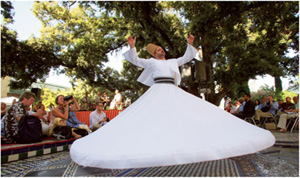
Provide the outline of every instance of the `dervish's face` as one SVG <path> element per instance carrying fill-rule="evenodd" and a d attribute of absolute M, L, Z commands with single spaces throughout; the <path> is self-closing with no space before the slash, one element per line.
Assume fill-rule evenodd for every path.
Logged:
<path fill-rule="evenodd" d="M 154 56 L 155 57 L 159 59 L 164 58 L 166 54 L 162 47 L 160 47 L 156 48 L 156 50 Z"/>

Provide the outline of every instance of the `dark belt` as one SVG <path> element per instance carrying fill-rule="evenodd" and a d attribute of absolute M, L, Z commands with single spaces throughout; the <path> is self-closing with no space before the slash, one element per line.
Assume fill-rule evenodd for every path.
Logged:
<path fill-rule="evenodd" d="M 155 78 L 154 81 L 156 83 L 168 83 L 175 84 L 174 78 L 166 77 L 157 77 L 159 78 Z"/>

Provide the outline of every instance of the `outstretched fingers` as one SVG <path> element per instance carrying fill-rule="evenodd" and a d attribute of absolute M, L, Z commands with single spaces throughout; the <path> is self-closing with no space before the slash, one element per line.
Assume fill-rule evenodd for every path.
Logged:
<path fill-rule="evenodd" d="M 136 36 L 134 39 L 132 36 L 129 36 L 127 40 L 127 41 L 131 48 L 133 48 L 135 44 L 136 40 Z"/>

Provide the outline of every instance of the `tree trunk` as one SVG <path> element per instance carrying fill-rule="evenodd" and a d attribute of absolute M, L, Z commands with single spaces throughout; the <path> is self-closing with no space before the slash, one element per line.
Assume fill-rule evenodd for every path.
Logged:
<path fill-rule="evenodd" d="M 282 92 L 282 82 L 280 78 L 280 76 L 274 76 L 275 80 L 275 91 L 277 95 L 279 93 Z"/>

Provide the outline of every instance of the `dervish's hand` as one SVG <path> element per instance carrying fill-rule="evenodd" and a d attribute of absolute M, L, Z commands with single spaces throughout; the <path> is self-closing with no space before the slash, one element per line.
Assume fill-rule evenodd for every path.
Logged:
<path fill-rule="evenodd" d="M 187 38 L 188 44 L 193 45 L 194 37 L 193 35 L 188 35 Z"/>
<path fill-rule="evenodd" d="M 136 36 L 134 39 L 132 36 L 129 36 L 127 40 L 127 41 L 131 48 L 134 48 L 136 40 Z"/>

